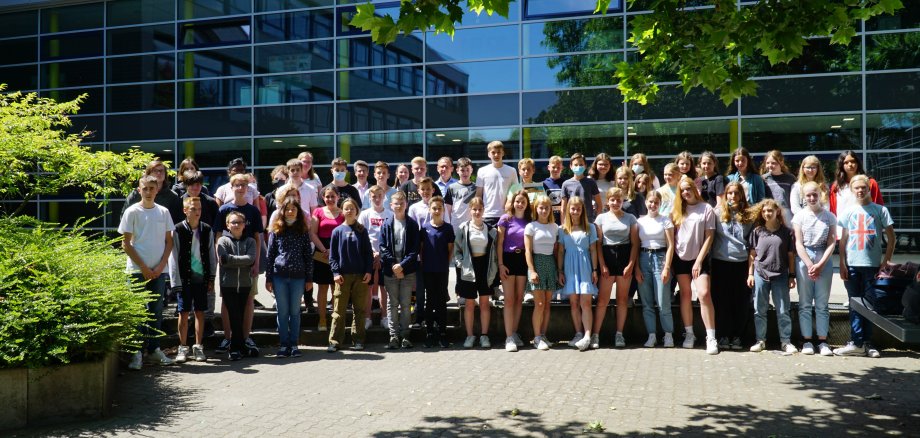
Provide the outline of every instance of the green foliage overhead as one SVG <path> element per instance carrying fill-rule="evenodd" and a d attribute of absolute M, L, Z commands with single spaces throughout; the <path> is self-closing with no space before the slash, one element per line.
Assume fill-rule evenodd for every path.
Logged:
<path fill-rule="evenodd" d="M 0 246 L 8 251 L 0 260 L 0 368 L 15 367 L 38 367 L 98 359 L 118 348 L 139 346 L 139 326 L 148 319 L 145 305 L 152 297 L 141 285 L 132 283 L 131 276 L 125 272 L 125 255 L 114 247 L 117 239 L 111 240 L 86 237 L 79 228 L 70 231 L 41 223 L 29 217 L 0 218 Z"/>
<path fill-rule="evenodd" d="M 40 98 L 34 93 L 14 92 L 0 95 L 0 162 L 4 166 L 0 176 L 0 200 L 14 200 L 21 201 L 13 214 L 21 212 L 27 202 L 41 195 L 52 195 L 69 188 L 81 190 L 88 200 L 127 193 L 136 182 L 146 164 L 154 158 L 151 154 L 134 150 L 124 153 L 117 153 L 109 151 L 94 151 L 80 143 L 90 133 L 67 134 L 63 131 L 72 125 L 68 116 L 77 112 L 80 103 L 86 98 L 85 94 L 72 101 L 60 103 L 48 98 Z M 6 89 L 5 85 L 0 85 L 0 92 Z"/>
<path fill-rule="evenodd" d="M 757 86 L 740 63 L 741 59 L 766 58 L 771 65 L 788 63 L 801 55 L 808 42 L 807 37 L 820 36 L 829 37 L 832 44 L 849 44 L 857 32 L 861 21 L 882 14 L 891 14 L 904 7 L 901 0 L 764 0 L 738 8 L 735 0 L 646 0 L 642 3 L 652 12 L 630 18 L 630 42 L 640 52 L 637 61 L 617 63 L 614 80 L 625 100 L 645 104 L 654 100 L 659 90 L 657 83 L 663 75 L 676 75 L 686 93 L 699 86 L 719 95 L 726 106 L 740 96 L 755 95 Z M 373 4 L 357 5 L 357 13 L 349 24 L 371 33 L 375 42 L 385 44 L 393 41 L 400 32 L 407 34 L 415 30 L 432 30 L 453 35 L 455 24 L 461 22 L 464 9 L 507 17 L 510 0 L 401 0 L 399 17 L 377 16 Z M 610 0 L 597 0 L 596 13 L 607 10 Z M 627 0 L 631 7 L 636 0 Z"/>

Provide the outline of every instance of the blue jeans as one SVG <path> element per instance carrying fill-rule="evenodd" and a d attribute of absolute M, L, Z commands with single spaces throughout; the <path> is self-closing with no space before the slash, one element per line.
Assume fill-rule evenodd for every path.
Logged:
<path fill-rule="evenodd" d="M 644 280 L 639 286 L 639 293 L 643 306 L 643 317 L 648 334 L 655 334 L 657 330 L 655 320 L 655 303 L 660 307 L 659 317 L 663 331 L 667 333 L 673 333 L 673 320 L 671 308 L 671 292 L 668 286 L 662 280 L 662 271 L 665 266 L 665 252 L 653 253 L 640 248 L 639 264 Z"/>
<path fill-rule="evenodd" d="M 782 343 L 788 343 L 791 337 L 792 325 L 790 314 L 790 298 L 788 278 L 788 274 L 783 274 L 767 281 L 755 273 L 754 303 L 755 309 L 755 324 L 756 340 L 765 342 L 767 333 L 767 317 L 769 300 L 772 295 L 775 308 L 780 339 Z"/>
<path fill-rule="evenodd" d="M 160 343 L 159 338 L 162 333 L 163 311 L 166 286 L 167 274 L 164 273 L 155 279 L 146 281 L 141 273 L 132 275 L 141 282 L 145 282 L 145 290 L 153 294 L 153 300 L 146 304 L 146 309 L 150 318 L 146 324 L 142 325 L 139 329 L 142 335 L 144 346 L 147 352 L 151 353 L 160 347 Z"/>
<path fill-rule="evenodd" d="M 277 310 L 277 322 L 280 345 L 282 347 L 297 347 L 299 339 L 301 314 L 300 307 L 300 303 L 304 293 L 305 279 L 301 278 L 293 278 L 281 276 L 274 276 L 272 281 Z"/>
<path fill-rule="evenodd" d="M 844 282 L 845 287 L 850 298 L 855 297 L 864 298 L 867 291 L 874 287 L 875 277 L 879 269 L 878 267 L 858 267 L 848 266 L 848 280 Z M 849 312 L 851 331 L 851 340 L 856 346 L 861 347 L 867 341 L 871 340 L 872 323 L 851 308 Z"/>
<path fill-rule="evenodd" d="M 829 310 L 828 305 L 833 273 L 832 261 L 828 261 L 818 278 L 813 281 L 807 274 L 808 268 L 801 259 L 797 257 L 797 288 L 799 295 L 799 321 L 801 333 L 804 338 L 809 339 L 814 335 L 812 314 L 813 310 L 815 314 L 814 320 L 818 338 L 827 338 L 829 327 Z M 806 247 L 805 249 L 811 261 L 818 262 L 827 248 Z"/>

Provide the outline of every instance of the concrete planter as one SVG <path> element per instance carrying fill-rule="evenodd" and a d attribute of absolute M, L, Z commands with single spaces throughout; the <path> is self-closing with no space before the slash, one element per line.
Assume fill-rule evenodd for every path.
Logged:
<path fill-rule="evenodd" d="M 101 361 L 32 369 L 0 369 L 0 400 L 3 400 L 4 409 L 0 409 L 0 430 L 5 430 L 55 422 L 64 422 L 78 419 L 97 418 L 107 415 L 111 408 L 114 383 L 118 368 L 117 355 L 111 354 Z"/>

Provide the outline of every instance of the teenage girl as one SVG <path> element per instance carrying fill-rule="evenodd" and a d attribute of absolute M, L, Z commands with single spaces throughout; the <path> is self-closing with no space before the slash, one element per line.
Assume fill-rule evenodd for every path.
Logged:
<path fill-rule="evenodd" d="M 691 283 L 695 286 L 701 309 L 701 315 L 706 331 L 706 353 L 711 354 L 718 354 L 719 350 L 715 336 L 715 317 L 710 290 L 710 255 L 716 223 L 715 213 L 711 206 L 703 201 L 692 179 L 684 175 L 678 183 L 679 194 L 675 199 L 671 218 L 675 227 L 676 255 L 672 268 L 679 284 L 681 314 L 685 330 L 684 348 L 693 348 L 696 339 L 693 330 L 693 314 L 691 304 L 692 293 Z"/>
<path fill-rule="evenodd" d="M 849 186 L 849 182 L 855 175 L 865 175 L 866 173 L 860 160 L 854 151 L 849 150 L 839 154 L 836 165 L 835 179 L 831 186 L 829 198 L 830 212 L 839 217 L 843 215 L 848 208 L 858 205 L 856 198 Z M 873 178 L 869 178 L 868 188 L 871 202 L 880 205 L 884 205 L 884 201 L 877 182 Z"/>
<path fill-rule="evenodd" d="M 671 278 L 671 267 L 674 251 L 674 237 L 673 226 L 668 216 L 659 214 L 661 195 L 655 191 L 649 191 L 646 200 L 648 214 L 637 220 L 638 232 L 641 248 L 639 254 L 639 268 L 634 276 L 639 284 L 639 292 L 643 307 L 643 318 L 649 336 L 644 346 L 648 348 L 654 347 L 657 343 L 655 315 L 655 306 L 660 307 L 659 318 L 664 333 L 663 346 L 669 348 L 674 347 L 670 284 Z"/>
<path fill-rule="evenodd" d="M 682 175 L 686 176 L 694 180 L 697 178 L 697 169 L 695 165 L 695 161 L 693 155 L 688 151 L 683 151 L 676 156 L 674 162 L 677 166 L 678 172 Z"/>
<path fill-rule="evenodd" d="M 733 153 L 730 158 L 728 170 L 726 176 L 729 182 L 740 182 L 742 185 L 747 196 L 748 203 L 752 205 L 757 203 L 765 197 L 765 186 L 762 177 L 756 171 L 756 166 L 749 152 L 744 147 L 739 147 Z"/>
<path fill-rule="evenodd" d="M 590 348 L 591 332 L 593 326 L 592 299 L 598 292 L 596 285 L 598 279 L 597 264 L 597 251 L 595 243 L 598 239 L 597 229 L 593 224 L 589 224 L 582 197 L 572 197 L 567 204 L 563 217 L 563 223 L 558 238 L 563 250 L 557 252 L 557 266 L 564 267 L 559 274 L 559 283 L 563 285 L 562 294 L 569 297 L 573 325 L 576 332 L 575 337 L 568 343 L 582 351 Z"/>
<path fill-rule="evenodd" d="M 331 185 L 324 188 L 321 193 L 325 206 L 316 208 L 312 213 L 313 219 L 311 223 L 312 229 L 311 236 L 315 248 L 314 259 L 314 280 L 318 286 L 317 302 L 319 314 L 318 331 L 327 331 L 327 294 L 330 286 L 333 282 L 333 277 L 328 258 L 330 241 L 333 230 L 344 222 L 344 217 L 338 205 L 338 194 L 334 187 Z"/>
<path fill-rule="evenodd" d="M 481 198 L 475 197 L 469 203 L 470 220 L 461 224 L 455 237 L 453 259 L 460 271 L 457 290 L 459 296 L 465 299 L 464 320 L 467 336 L 463 344 L 464 348 L 473 348 L 476 340 L 473 330 L 477 298 L 480 311 L 481 334 L 479 339 L 481 347 L 490 349 L 489 331 L 491 311 L 490 300 L 493 293 L 492 287 L 498 270 L 496 245 L 497 239 L 497 230 L 483 221 L 484 204 Z"/>
<path fill-rule="evenodd" d="M 748 239 L 753 226 L 753 219 L 749 213 L 749 208 L 742 185 L 737 182 L 731 182 L 725 187 L 724 202 L 716 208 L 717 222 L 712 253 L 712 269 L 719 275 L 713 275 L 711 281 L 713 302 L 716 315 L 716 323 L 719 348 L 739 350 L 743 348 L 742 337 L 750 319 L 751 288 L 747 284 L 747 274 L 749 266 L 749 254 Z"/>
<path fill-rule="evenodd" d="M 648 175 L 651 184 L 652 185 L 645 190 L 641 190 L 640 193 L 646 193 L 650 190 L 655 189 L 657 190 L 660 186 L 660 181 L 649 163 L 646 155 L 642 153 L 636 153 L 631 158 L 630 167 L 636 176 L 637 181 L 640 175 Z"/>
<path fill-rule="evenodd" d="M 399 189 L 407 182 L 410 180 L 410 171 L 407 165 L 403 164 L 398 164 L 396 171 L 396 178 L 394 184 L 394 188 Z"/>
<path fill-rule="evenodd" d="M 314 191 L 321 196 L 321 189 L 323 186 L 320 178 L 313 167 L 313 156 L 311 152 L 304 151 L 297 156 L 301 163 L 301 172 L 304 183 L 308 184 L 313 187 Z"/>
<path fill-rule="evenodd" d="M 612 167 L 612 162 L 611 158 L 608 154 L 601 152 L 595 158 L 589 170 L 589 177 L 595 180 L 602 199 L 602 205 L 597 207 L 597 211 L 603 211 L 606 207 L 606 193 L 612 185 L 613 176 Z"/>
<path fill-rule="evenodd" d="M 765 185 L 771 198 L 775 200 L 782 207 L 783 215 L 786 224 L 791 223 L 792 216 L 791 205 L 791 194 L 792 186 L 796 181 L 796 177 L 790 173 L 783 156 L 779 150 L 770 150 L 765 156 L 761 169 L 761 173 L 763 177 Z"/>
<path fill-rule="evenodd" d="M 521 317 L 524 287 L 527 280 L 527 266 L 525 257 L 524 236 L 524 229 L 531 220 L 531 211 L 529 197 L 525 191 L 521 190 L 513 195 L 507 205 L 506 213 L 499 220 L 497 226 L 498 235 L 497 246 L 502 250 L 498 255 L 498 266 L 504 297 L 503 316 L 506 335 L 505 349 L 511 353 L 524 345 L 518 333 L 518 328 Z"/>
<path fill-rule="evenodd" d="M 347 308 L 350 304 L 353 311 L 351 330 L 353 344 L 352 349 L 359 351 L 364 349 L 365 333 L 365 313 L 370 310 L 366 308 L 368 289 L 368 284 L 371 279 L 374 261 L 373 252 L 367 229 L 357 221 L 361 201 L 349 197 L 342 204 L 343 223 L 334 229 L 330 241 L 329 263 L 336 286 L 334 297 L 334 310 L 327 352 L 335 352 L 343 342 Z"/>
<path fill-rule="evenodd" d="M 599 348 L 599 334 L 610 298 L 611 288 L 616 283 L 616 324 L 615 347 L 620 348 L 625 347 L 626 343 L 623 334 L 627 312 L 627 300 L 635 266 L 638 255 L 639 243 L 638 230 L 636 217 L 622 209 L 624 201 L 624 191 L 618 187 L 609 190 L 606 196 L 608 200 L 608 211 L 600 215 L 594 221 L 603 237 L 599 255 L 600 275 L 597 305 L 594 313 L 591 348 Z M 621 167 L 621 169 L 631 173 L 631 170 Z"/>
<path fill-rule="evenodd" d="M 794 257 L 795 253 L 794 234 L 785 224 L 780 206 L 774 199 L 765 199 L 753 207 L 752 212 L 755 227 L 749 239 L 750 255 L 751 263 L 748 272 L 747 285 L 754 288 L 755 323 L 756 341 L 749 351 L 758 352 L 765 350 L 768 305 L 771 295 L 774 304 L 781 343 L 781 349 L 784 353 L 791 354 L 799 351 L 791 343 L 792 322 L 789 311 L 790 301 L 789 290 L 795 287 Z"/>
<path fill-rule="evenodd" d="M 722 198 L 727 182 L 724 176 L 719 173 L 718 162 L 714 154 L 710 151 L 704 151 L 701 155 L 699 162 L 701 173 L 695 181 L 702 197 L 708 204 L 714 208 L 722 202 Z"/>
<path fill-rule="evenodd" d="M 828 191 L 822 163 L 816 156 L 810 155 L 803 159 L 799 169 L 797 181 L 792 185 L 790 196 L 790 205 L 793 215 L 806 208 L 806 203 L 803 192 L 803 188 L 806 183 L 813 181 L 818 185 L 821 195 L 819 202 L 826 207 L 828 204 Z"/>
<path fill-rule="evenodd" d="M 550 314 L 550 301 L 552 293 L 558 289 L 558 274 L 556 260 L 558 249 L 558 231 L 559 227 L 554 221 L 552 213 L 552 202 L 546 195 L 538 195 L 534 202 L 536 219 L 525 226 L 525 252 L 528 268 L 528 277 L 527 290 L 533 294 L 535 307 L 533 313 L 532 323 L 535 336 L 534 344 L 538 350 L 546 350 L 550 349 L 550 342 L 545 338 Z"/>
<path fill-rule="evenodd" d="M 645 198 L 642 193 L 636 190 L 633 181 L 633 173 L 631 169 L 621 166 L 616 171 L 616 187 L 620 188 L 622 192 L 622 210 L 632 215 L 636 218 L 646 214 Z"/>
<path fill-rule="evenodd" d="M 648 174 L 643 173 L 636 176 L 634 185 L 637 193 L 645 194 L 651 190 L 655 189 L 650 187 L 650 178 Z"/>
<path fill-rule="evenodd" d="M 664 167 L 663 176 L 665 184 L 656 190 L 662 197 L 659 213 L 663 215 L 670 216 L 673 208 L 674 201 L 677 196 L 678 186 L 680 175 L 677 169 L 677 165 L 673 163 L 669 163 Z"/>

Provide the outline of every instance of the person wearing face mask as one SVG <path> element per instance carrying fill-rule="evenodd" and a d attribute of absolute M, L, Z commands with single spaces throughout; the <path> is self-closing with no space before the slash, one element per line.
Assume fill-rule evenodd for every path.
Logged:
<path fill-rule="evenodd" d="M 630 164 L 631 168 L 637 179 L 644 174 L 648 175 L 651 183 L 648 190 L 657 190 L 660 186 L 660 181 L 649 163 L 646 155 L 642 153 L 636 153 L 631 157 Z"/>
<path fill-rule="evenodd" d="M 331 171 L 334 181 L 326 186 L 334 189 L 338 195 L 338 201 L 340 207 L 345 199 L 354 199 L 358 205 L 359 211 L 363 208 L 360 194 L 357 189 L 346 182 L 347 170 L 347 163 L 342 157 L 336 157 L 331 164 Z"/>
<path fill-rule="evenodd" d="M 586 161 L 584 155 L 580 153 L 576 153 L 571 156 L 570 167 L 574 176 L 562 184 L 562 207 L 561 209 L 564 213 L 568 202 L 571 197 L 580 197 L 584 202 L 584 207 L 587 214 L 587 218 L 590 223 L 594 222 L 596 215 L 596 208 L 602 208 L 602 203 L 600 193 L 596 181 L 585 177 Z"/>

